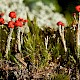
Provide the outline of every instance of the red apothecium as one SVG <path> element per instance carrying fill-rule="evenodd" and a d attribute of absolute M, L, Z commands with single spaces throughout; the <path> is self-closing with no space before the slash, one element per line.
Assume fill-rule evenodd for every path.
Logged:
<path fill-rule="evenodd" d="M 65 26 L 63 22 L 62 25 L 63 26 Z"/>
<path fill-rule="evenodd" d="M 0 17 L 4 16 L 4 13 L 0 13 Z"/>
<path fill-rule="evenodd" d="M 25 23 L 26 22 L 28 22 L 28 20 L 24 20 L 23 18 L 18 18 L 18 21 L 21 21 Z"/>
<path fill-rule="evenodd" d="M 18 27 L 22 27 L 23 25 L 21 21 L 17 20 L 15 22 L 15 26 Z"/>
<path fill-rule="evenodd" d="M 24 20 L 23 22 L 28 22 L 28 20 Z"/>
<path fill-rule="evenodd" d="M 8 28 L 14 28 L 14 22 L 13 21 L 9 21 L 8 24 Z"/>
<path fill-rule="evenodd" d="M 18 21 L 22 21 L 23 22 L 24 21 L 23 18 L 18 18 Z"/>
<path fill-rule="evenodd" d="M 76 16 L 76 13 L 73 13 L 73 16 Z"/>
<path fill-rule="evenodd" d="M 3 18 L 0 18 L 0 25 L 4 24 L 5 22 Z"/>
<path fill-rule="evenodd" d="M 9 17 L 14 18 L 16 18 L 16 12 L 13 11 L 9 13 Z"/>
<path fill-rule="evenodd" d="M 64 26 L 64 22 L 63 24 L 60 20 L 57 24 L 58 26 L 62 25 L 60 26 Z"/>
<path fill-rule="evenodd" d="M 80 5 L 79 5 L 75 7 L 78 12 L 80 12 Z"/>

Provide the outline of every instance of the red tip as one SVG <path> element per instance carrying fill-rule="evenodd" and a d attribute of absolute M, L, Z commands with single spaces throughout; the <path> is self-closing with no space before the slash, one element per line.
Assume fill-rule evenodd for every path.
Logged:
<path fill-rule="evenodd" d="M 23 22 L 24 21 L 23 18 L 18 18 L 18 21 L 22 21 Z"/>
<path fill-rule="evenodd" d="M 73 13 L 73 16 L 76 16 L 76 13 Z"/>
<path fill-rule="evenodd" d="M 28 20 L 24 20 L 24 22 L 28 22 Z"/>
<path fill-rule="evenodd" d="M 8 28 L 14 28 L 14 22 L 13 21 L 9 21 L 8 24 Z"/>
<path fill-rule="evenodd" d="M 80 5 L 79 5 L 75 7 L 78 12 L 80 12 Z"/>
<path fill-rule="evenodd" d="M 0 25 L 4 24 L 5 22 L 3 18 L 0 18 Z"/>
<path fill-rule="evenodd" d="M 4 13 L 0 13 L 0 17 L 4 16 Z"/>
<path fill-rule="evenodd" d="M 15 22 L 15 26 L 18 27 L 22 27 L 23 25 L 21 21 L 17 20 Z"/>
<path fill-rule="evenodd" d="M 62 25 L 60 26 L 64 26 L 64 22 L 63 24 L 60 20 L 57 24 L 58 26 Z"/>
<path fill-rule="evenodd" d="M 14 18 L 16 18 L 16 12 L 13 11 L 9 13 L 9 17 Z"/>

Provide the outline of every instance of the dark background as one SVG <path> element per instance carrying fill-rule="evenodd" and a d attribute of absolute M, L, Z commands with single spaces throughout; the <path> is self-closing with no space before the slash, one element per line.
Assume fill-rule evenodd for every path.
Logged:
<path fill-rule="evenodd" d="M 76 6 L 80 4 L 80 0 L 58 0 L 58 2 L 60 6 L 62 9 L 61 13 L 62 11 L 64 13 L 66 11 L 70 13 L 72 13 L 76 11 L 75 9 L 75 5 Z"/>

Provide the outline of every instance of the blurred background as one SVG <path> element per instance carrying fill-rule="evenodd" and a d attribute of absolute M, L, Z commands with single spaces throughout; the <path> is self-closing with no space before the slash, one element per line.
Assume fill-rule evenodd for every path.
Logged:
<path fill-rule="evenodd" d="M 8 1 L 4 0 L 0 0 L 0 11 L 4 12 L 5 13 L 4 17 L 7 22 L 11 19 L 8 17 L 7 17 L 10 11 L 16 11 L 17 15 L 17 17 L 27 18 L 26 17 L 27 15 L 25 14 L 28 14 L 30 19 L 33 20 L 34 17 L 36 17 L 38 26 L 46 26 L 44 25 L 51 27 L 57 28 L 56 23 L 59 21 L 63 21 L 61 22 L 65 23 L 66 26 L 71 24 L 73 18 L 72 15 L 75 11 L 76 13 L 75 6 L 79 5 L 80 1 L 80 0 L 6 0 Z"/>
<path fill-rule="evenodd" d="M 24 0 L 25 5 L 27 5 L 32 9 L 33 6 L 35 6 L 35 2 L 40 1 L 42 1 L 44 4 L 49 5 L 51 3 L 56 7 L 56 11 L 58 11 L 60 13 L 64 14 L 65 18 L 67 19 L 68 23 L 70 23 L 72 19 L 72 17 L 71 17 L 74 12 L 76 12 L 75 7 L 76 6 L 80 4 L 80 0 Z"/>

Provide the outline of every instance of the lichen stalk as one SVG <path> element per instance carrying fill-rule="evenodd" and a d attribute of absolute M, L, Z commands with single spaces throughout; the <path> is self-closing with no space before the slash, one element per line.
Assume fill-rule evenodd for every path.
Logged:
<path fill-rule="evenodd" d="M 48 35 L 46 39 L 45 37 L 45 43 L 46 49 L 47 51 L 48 43 Z"/>
<path fill-rule="evenodd" d="M 78 58 L 80 55 L 80 44 L 79 40 L 80 34 L 80 11 L 79 13 L 79 17 L 78 26 L 77 37 L 77 41 L 78 53 Z"/>
<path fill-rule="evenodd" d="M 23 45 L 23 29 L 21 32 L 21 45 Z M 21 29 L 22 29 L 22 28 L 21 27 Z"/>
<path fill-rule="evenodd" d="M 59 26 L 59 32 L 64 46 L 65 54 L 67 51 L 66 42 L 64 38 L 64 28 L 62 32 L 61 27 L 65 27 L 60 25 Z"/>
<path fill-rule="evenodd" d="M 7 56 L 9 51 L 10 51 L 10 44 L 12 37 L 13 28 L 10 28 L 10 30 L 7 40 L 7 44 L 5 54 L 6 52 L 5 56 Z"/>
<path fill-rule="evenodd" d="M 17 29 L 17 39 L 18 49 L 20 53 L 21 51 L 21 47 L 20 36 L 20 32 L 21 30 L 19 26 Z"/>

